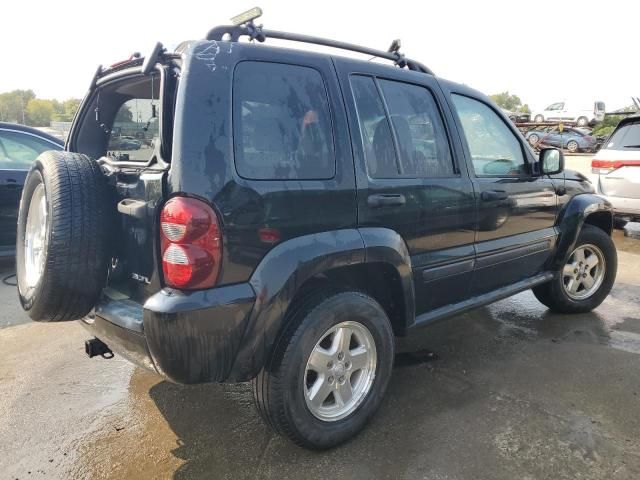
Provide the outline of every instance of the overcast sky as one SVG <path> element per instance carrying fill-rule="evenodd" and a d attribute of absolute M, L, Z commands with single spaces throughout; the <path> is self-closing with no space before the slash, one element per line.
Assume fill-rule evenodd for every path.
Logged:
<path fill-rule="evenodd" d="M 532 0 L 527 2 L 483 0 L 473 1 L 445 0 L 440 1 L 396 0 L 388 2 L 255 0 L 226 2 L 208 1 L 110 0 L 106 2 L 57 0 L 11 0 L 3 2 L 0 35 L 2 66 L 0 73 L 0 91 L 32 88 L 40 98 L 82 97 L 98 64 L 109 64 L 125 58 L 134 51 L 147 52 L 157 39 L 173 48 L 183 40 L 202 38 L 211 26 L 228 23 L 229 17 L 258 4 L 265 12 L 260 21 L 269 28 L 323 36 L 385 49 L 395 37 L 401 39 L 404 53 L 425 63 L 439 76 L 467 84 L 488 94 L 509 90 L 535 109 L 566 98 L 584 101 L 604 100 L 609 111 L 630 104 L 630 96 L 640 96 L 640 59 L 638 53 L 640 22 L 640 4 L 638 0 L 588 2 Z"/>

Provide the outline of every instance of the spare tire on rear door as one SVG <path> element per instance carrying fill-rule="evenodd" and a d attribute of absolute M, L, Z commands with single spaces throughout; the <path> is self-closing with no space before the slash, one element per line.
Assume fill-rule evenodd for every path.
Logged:
<path fill-rule="evenodd" d="M 106 281 L 109 258 L 109 235 L 112 213 L 106 179 L 97 163 L 85 155 L 67 152 L 49 151 L 41 154 L 36 160 L 26 178 L 19 209 L 16 254 L 16 267 L 19 297 L 24 309 L 34 321 L 59 321 L 79 319 L 88 314 L 95 304 Z"/>

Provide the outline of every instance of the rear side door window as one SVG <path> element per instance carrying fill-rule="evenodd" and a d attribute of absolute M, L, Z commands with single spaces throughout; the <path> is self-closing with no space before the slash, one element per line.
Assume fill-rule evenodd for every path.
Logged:
<path fill-rule="evenodd" d="M 352 76 L 351 81 L 365 149 L 365 156 L 369 175 L 373 178 L 388 178 L 398 177 L 421 178 L 443 177 L 455 175 L 451 152 L 441 117 L 433 96 L 426 88 L 401 82 L 362 76 Z M 379 93 L 376 81 L 380 89 Z"/>
<path fill-rule="evenodd" d="M 497 113 L 484 103 L 463 95 L 453 94 L 452 99 L 463 129 L 471 157 L 475 174 L 479 176 L 493 175 L 502 176 L 521 176 L 527 174 L 526 163 L 521 143 Z"/>
<path fill-rule="evenodd" d="M 439 112 L 432 94 L 425 88 L 414 85 L 394 81 L 380 80 L 381 88 L 388 107 L 390 117 L 396 136 L 402 174 L 417 177 L 437 177 L 450 176 L 454 174 L 452 159 L 450 149 Z"/>
<path fill-rule="evenodd" d="M 335 176 L 335 153 L 330 112 L 327 93 L 322 76 L 317 70 L 307 67 L 267 62 L 245 61 L 236 65 L 233 87 L 233 112 L 235 163 L 238 174 L 243 178 L 261 180 L 284 180 L 329 179 Z"/>

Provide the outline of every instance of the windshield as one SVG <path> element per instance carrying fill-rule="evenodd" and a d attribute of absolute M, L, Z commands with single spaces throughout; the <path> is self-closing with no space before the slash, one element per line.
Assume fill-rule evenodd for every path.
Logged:
<path fill-rule="evenodd" d="M 618 129 L 611 137 L 605 148 L 615 150 L 640 150 L 640 123 L 633 123 L 631 124 L 627 124 Z"/>
<path fill-rule="evenodd" d="M 28 170 L 33 162 L 40 153 L 50 150 L 61 150 L 60 146 L 31 134 L 13 131 L 0 130 L 0 169 L 11 169 Z"/>

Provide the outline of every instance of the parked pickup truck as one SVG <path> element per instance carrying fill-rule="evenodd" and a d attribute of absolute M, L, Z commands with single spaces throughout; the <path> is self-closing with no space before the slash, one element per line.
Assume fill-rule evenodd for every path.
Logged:
<path fill-rule="evenodd" d="M 17 272 L 20 301 L 33 320 L 41 321 L 79 320 L 93 336 L 86 345 L 89 356 L 119 354 L 175 383 L 252 381 L 258 411 L 274 429 L 306 448 L 330 448 L 357 434 L 380 406 L 393 369 L 395 337 L 410 335 L 418 328 L 529 289 L 551 310 L 568 314 L 596 309 L 609 293 L 616 275 L 616 252 L 611 238 L 612 210 L 582 175 L 565 170 L 562 152 L 544 148 L 537 159 L 522 135 L 490 99 L 471 88 L 439 78 L 429 68 L 401 54 L 397 42 L 387 51 L 264 29 L 244 19 L 239 25 L 216 27 L 202 40 L 185 42 L 173 53 L 157 44 L 151 53 L 98 71 L 74 121 L 64 152 L 44 152 L 30 170 L 21 200 L 17 248 Z M 136 118 L 155 129 L 151 150 L 112 151 L 109 147 L 115 118 Z M 332 46 L 386 59 L 390 65 L 261 44 L 273 38 Z M 238 42 L 242 36 L 257 42 Z"/>

